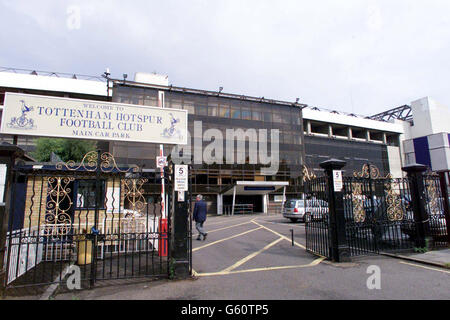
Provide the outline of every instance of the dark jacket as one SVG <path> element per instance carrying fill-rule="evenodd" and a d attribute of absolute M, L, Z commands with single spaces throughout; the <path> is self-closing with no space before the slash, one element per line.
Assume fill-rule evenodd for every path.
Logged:
<path fill-rule="evenodd" d="M 205 201 L 201 200 L 195 203 L 193 217 L 194 221 L 198 222 L 202 222 L 206 221 L 207 210 L 207 206 Z"/>

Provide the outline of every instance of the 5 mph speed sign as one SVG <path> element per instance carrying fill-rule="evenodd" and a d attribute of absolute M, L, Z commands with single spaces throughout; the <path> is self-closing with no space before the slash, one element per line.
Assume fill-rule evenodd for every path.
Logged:
<path fill-rule="evenodd" d="M 188 191 L 188 165 L 175 165 L 175 191 Z"/>

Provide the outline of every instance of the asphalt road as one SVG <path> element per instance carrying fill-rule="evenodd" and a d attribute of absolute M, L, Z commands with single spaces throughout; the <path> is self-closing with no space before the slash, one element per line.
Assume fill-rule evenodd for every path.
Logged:
<path fill-rule="evenodd" d="M 355 259 L 350 263 L 335 264 L 306 252 L 304 248 L 305 243 L 304 224 L 292 222 L 279 216 L 252 215 L 254 216 L 209 217 L 205 225 L 208 234 L 207 241 L 195 241 L 196 234 L 193 235 L 193 266 L 195 278 L 191 280 L 171 281 L 165 280 L 117 286 L 110 286 L 60 295 L 55 299 L 149 299 L 214 300 L 218 299 L 233 300 L 258 300 L 347 299 L 450 299 L 450 270 L 431 267 L 383 256 L 366 256 Z M 380 267 L 380 289 L 371 289 L 367 288 L 368 267 L 373 265 Z M 294 229 L 294 247 L 291 242 L 291 229 Z"/>

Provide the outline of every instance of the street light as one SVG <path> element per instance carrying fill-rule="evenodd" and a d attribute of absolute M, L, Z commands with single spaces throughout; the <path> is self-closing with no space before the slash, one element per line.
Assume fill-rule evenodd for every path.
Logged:
<path fill-rule="evenodd" d="M 107 96 L 109 99 L 109 85 L 110 77 L 109 79 L 110 73 L 110 69 L 108 68 L 106 68 L 106 70 L 102 75 L 102 77 L 106 79 L 107 81 Z"/>

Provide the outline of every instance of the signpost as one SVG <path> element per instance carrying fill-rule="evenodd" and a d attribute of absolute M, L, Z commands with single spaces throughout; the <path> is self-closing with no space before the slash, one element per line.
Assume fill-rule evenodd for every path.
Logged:
<path fill-rule="evenodd" d="M 174 214 L 175 218 L 173 231 L 174 233 L 174 244 L 173 249 L 174 267 L 175 273 L 183 277 L 187 276 L 189 272 L 189 256 L 188 251 L 190 238 L 188 235 L 190 229 L 189 222 L 189 214 L 188 203 L 185 198 L 185 194 L 188 189 L 188 165 L 174 165 L 174 191 L 178 193 L 177 201 L 174 202 Z"/>
<path fill-rule="evenodd" d="M 188 165 L 175 165 L 175 188 L 174 186 L 175 191 L 188 191 Z"/>
<path fill-rule="evenodd" d="M 167 166 L 167 157 L 163 156 L 158 156 L 156 162 L 157 169 L 158 168 L 165 168 L 163 167 Z"/>
<path fill-rule="evenodd" d="M 167 234 L 168 228 L 168 224 L 166 210 L 166 202 L 164 172 L 164 166 L 160 165 L 161 191 L 161 216 L 159 228 L 160 235 L 158 251 L 159 256 L 164 256 L 164 257 L 168 255 Z M 158 108 L 164 109 L 164 91 L 158 91 Z M 164 158 L 164 148 L 163 144 L 160 144 L 160 152 L 159 159 Z"/>
<path fill-rule="evenodd" d="M 342 170 L 333 170 L 333 181 L 334 191 L 337 192 L 341 192 L 343 188 Z"/>

